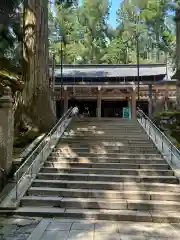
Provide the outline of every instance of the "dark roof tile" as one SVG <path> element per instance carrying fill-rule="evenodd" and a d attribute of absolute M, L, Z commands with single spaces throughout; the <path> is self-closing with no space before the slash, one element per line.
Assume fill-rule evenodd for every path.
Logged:
<path fill-rule="evenodd" d="M 64 65 L 63 68 L 63 76 L 65 77 L 78 78 L 98 78 L 105 77 L 103 78 L 114 77 L 128 77 L 137 76 L 137 65 Z M 142 64 L 144 65 L 140 65 L 140 76 L 149 76 L 166 75 L 166 65 L 164 64 Z M 60 77 L 61 75 L 61 71 L 60 66 L 56 66 L 55 71 L 55 77 Z M 51 73 L 51 67 L 50 69 L 50 75 Z"/>

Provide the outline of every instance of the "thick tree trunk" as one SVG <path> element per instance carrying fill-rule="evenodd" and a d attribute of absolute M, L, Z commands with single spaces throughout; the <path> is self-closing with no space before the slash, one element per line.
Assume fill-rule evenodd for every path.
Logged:
<path fill-rule="evenodd" d="M 173 77 L 172 75 L 172 78 L 177 80 L 176 85 L 176 90 L 177 104 L 179 109 L 180 107 L 180 8 L 177 8 L 176 11 L 176 19 L 175 17 L 176 23 L 176 71 L 174 75 Z"/>
<path fill-rule="evenodd" d="M 48 0 L 25 0 L 25 12 L 24 27 L 25 35 L 24 37 L 26 49 L 24 49 L 24 56 L 27 59 L 29 68 L 26 84 L 24 91 L 25 104 L 27 105 L 30 115 L 33 120 L 42 131 L 48 130 L 55 124 L 56 120 L 52 97 L 52 91 L 49 86 L 48 53 Z"/>

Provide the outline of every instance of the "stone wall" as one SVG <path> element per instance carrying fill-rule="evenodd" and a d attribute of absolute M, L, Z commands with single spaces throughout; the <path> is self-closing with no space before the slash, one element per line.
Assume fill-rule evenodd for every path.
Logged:
<path fill-rule="evenodd" d="M 4 92 L 4 94 L 0 99 L 0 182 L 2 183 L 6 177 L 10 172 L 12 167 L 12 161 L 13 145 L 14 125 L 14 117 L 13 110 L 12 105 L 13 107 L 13 101 L 11 93 L 11 88 L 7 87 Z"/>

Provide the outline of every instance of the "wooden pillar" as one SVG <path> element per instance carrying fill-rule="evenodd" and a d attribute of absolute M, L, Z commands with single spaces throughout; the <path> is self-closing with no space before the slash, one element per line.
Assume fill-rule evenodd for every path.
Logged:
<path fill-rule="evenodd" d="M 64 114 L 68 109 L 68 94 L 67 87 L 64 87 Z"/>
<path fill-rule="evenodd" d="M 101 87 L 98 87 L 98 91 L 97 100 L 97 117 L 100 118 L 101 118 Z"/>
<path fill-rule="evenodd" d="M 131 105 L 132 119 L 136 119 L 136 87 L 134 86 L 132 87 L 131 98 Z"/>
<path fill-rule="evenodd" d="M 152 84 L 149 85 L 148 94 L 148 114 L 151 119 L 152 116 L 152 104 L 153 106 L 152 97 Z"/>

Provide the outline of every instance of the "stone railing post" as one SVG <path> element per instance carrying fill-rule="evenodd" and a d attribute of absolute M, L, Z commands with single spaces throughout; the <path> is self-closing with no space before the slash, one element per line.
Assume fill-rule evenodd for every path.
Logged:
<path fill-rule="evenodd" d="M 2 169 L 6 175 L 10 172 L 12 165 L 13 142 L 14 132 L 14 123 L 13 104 L 13 100 L 11 92 L 11 90 L 9 87 L 5 87 L 4 95 L 0 98 L 0 167 L 2 172 Z"/>

